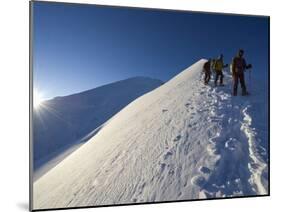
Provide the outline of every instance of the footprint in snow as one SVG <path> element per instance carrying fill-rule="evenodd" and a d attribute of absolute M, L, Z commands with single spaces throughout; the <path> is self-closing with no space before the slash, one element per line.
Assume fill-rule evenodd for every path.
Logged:
<path fill-rule="evenodd" d="M 184 155 L 187 155 L 189 153 L 189 149 L 190 143 L 184 146 Z"/>
<path fill-rule="evenodd" d="M 197 124 L 197 122 L 195 122 L 191 125 L 196 126 Z"/>
<path fill-rule="evenodd" d="M 170 175 L 174 175 L 175 172 L 174 169 L 170 169 L 168 173 Z"/>
<path fill-rule="evenodd" d="M 170 124 L 172 120 L 170 118 L 166 123 L 166 125 L 169 125 Z"/>
<path fill-rule="evenodd" d="M 212 171 L 208 168 L 203 166 L 202 165 L 199 169 L 200 172 L 204 174 L 210 174 L 211 172 Z"/>
<path fill-rule="evenodd" d="M 197 111 L 198 113 L 205 112 L 209 112 L 209 109 L 198 109 Z"/>
<path fill-rule="evenodd" d="M 206 180 L 203 176 L 199 175 L 196 175 L 198 176 L 195 176 L 191 179 L 191 183 L 194 185 L 201 187 L 202 187 L 206 184 Z"/>
<path fill-rule="evenodd" d="M 165 163 L 161 163 L 160 167 L 160 171 L 161 173 L 165 170 L 166 164 Z"/>
<path fill-rule="evenodd" d="M 208 117 L 208 122 L 216 123 L 222 121 L 222 119 L 217 117 Z"/>
<path fill-rule="evenodd" d="M 229 95 L 225 95 L 225 94 L 221 96 L 221 100 L 224 101 L 222 100 L 227 100 L 230 96 Z"/>
<path fill-rule="evenodd" d="M 175 140 L 175 142 L 180 140 L 181 139 L 181 135 L 177 135 L 176 138 L 173 139 L 174 142 Z"/>
<path fill-rule="evenodd" d="M 186 135 L 186 139 L 187 141 L 189 137 L 189 133 L 187 131 Z"/>
<path fill-rule="evenodd" d="M 208 145 L 207 148 L 207 152 L 211 155 L 218 155 L 219 153 L 219 151 L 214 145 L 210 144 L 212 145 Z"/>
<path fill-rule="evenodd" d="M 133 202 L 137 202 L 137 198 L 133 198 L 132 201 Z"/>
<path fill-rule="evenodd" d="M 231 138 L 225 142 L 225 148 L 230 149 L 228 150 L 234 151 L 236 148 L 236 144 L 238 141 L 238 140 L 234 138 Z"/>
<path fill-rule="evenodd" d="M 230 124 L 232 122 L 232 118 L 230 118 L 226 121 Z"/>
<path fill-rule="evenodd" d="M 206 92 L 204 91 L 202 91 L 198 94 L 202 95 Z"/>
<path fill-rule="evenodd" d="M 199 193 L 199 199 L 202 199 L 211 198 L 212 196 L 210 193 L 205 190 L 201 190 Z"/>
<path fill-rule="evenodd" d="M 193 112 L 192 111 L 191 115 L 194 116 L 197 114 Z"/>
<path fill-rule="evenodd" d="M 164 156 L 164 160 L 168 159 L 172 154 L 172 152 L 168 151 Z"/>
<path fill-rule="evenodd" d="M 216 144 L 216 140 L 214 139 L 217 137 L 213 137 L 208 140 L 209 142 L 210 143 L 214 145 Z"/>

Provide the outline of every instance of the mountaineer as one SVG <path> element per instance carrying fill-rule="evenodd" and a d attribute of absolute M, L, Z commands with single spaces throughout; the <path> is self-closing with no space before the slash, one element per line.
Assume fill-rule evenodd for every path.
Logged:
<path fill-rule="evenodd" d="M 244 50 L 240 49 L 238 52 L 237 56 L 234 57 L 232 61 L 232 68 L 233 86 L 233 95 L 236 96 L 237 96 L 238 83 L 239 80 L 241 85 L 242 91 L 242 96 L 249 95 L 246 88 L 244 73 L 246 69 L 248 69 L 252 68 L 252 65 L 250 64 L 247 65 L 246 61 L 243 57 L 244 53 Z"/>
<path fill-rule="evenodd" d="M 209 81 L 211 77 L 211 59 L 209 59 L 203 66 L 203 72 L 205 73 L 204 80 L 204 84 L 208 84 Z"/>
<path fill-rule="evenodd" d="M 225 65 L 223 61 L 223 54 L 222 54 L 218 57 L 219 58 L 215 60 L 212 67 L 216 75 L 215 78 L 215 86 L 217 86 L 217 82 L 220 77 L 220 84 L 221 86 L 225 85 L 223 83 L 223 69 L 227 67 L 229 65 L 227 64 Z"/>

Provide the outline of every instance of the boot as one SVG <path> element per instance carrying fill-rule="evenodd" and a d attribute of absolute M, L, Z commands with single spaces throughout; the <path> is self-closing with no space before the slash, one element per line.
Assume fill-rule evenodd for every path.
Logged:
<path fill-rule="evenodd" d="M 242 96 L 246 96 L 250 94 L 245 90 L 242 91 Z"/>

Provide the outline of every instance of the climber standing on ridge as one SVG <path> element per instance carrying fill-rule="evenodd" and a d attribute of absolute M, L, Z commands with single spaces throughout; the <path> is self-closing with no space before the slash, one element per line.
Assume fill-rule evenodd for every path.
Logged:
<path fill-rule="evenodd" d="M 240 49 L 238 52 L 237 56 L 234 57 L 232 61 L 232 68 L 233 86 L 233 95 L 236 96 L 237 96 L 238 82 L 239 79 L 241 85 L 242 91 L 242 96 L 248 95 L 249 93 L 247 92 L 244 75 L 244 71 L 247 69 L 253 68 L 252 67 L 251 63 L 247 65 L 246 61 L 243 57 L 244 53 L 244 50 Z"/>
<path fill-rule="evenodd" d="M 204 84 L 207 85 L 211 77 L 211 59 L 209 59 L 203 66 L 203 72 L 205 73 L 204 80 Z"/>
<path fill-rule="evenodd" d="M 212 67 L 216 75 L 215 78 L 215 86 L 217 86 L 217 83 L 219 77 L 220 79 L 220 85 L 223 86 L 223 69 L 227 67 L 229 65 L 227 64 L 225 65 L 223 61 L 223 54 L 222 54 L 218 57 L 219 58 L 215 60 L 213 64 L 213 67 Z"/>

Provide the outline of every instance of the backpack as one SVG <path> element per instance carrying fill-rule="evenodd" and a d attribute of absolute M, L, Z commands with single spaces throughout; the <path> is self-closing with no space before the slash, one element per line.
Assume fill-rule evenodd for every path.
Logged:
<path fill-rule="evenodd" d="M 213 65 L 213 69 L 216 70 L 222 70 L 223 68 L 223 61 L 219 59 L 217 61 L 216 59 Z"/>
<path fill-rule="evenodd" d="M 208 61 L 204 64 L 203 68 L 205 72 L 209 72 L 210 70 L 210 61 Z"/>

